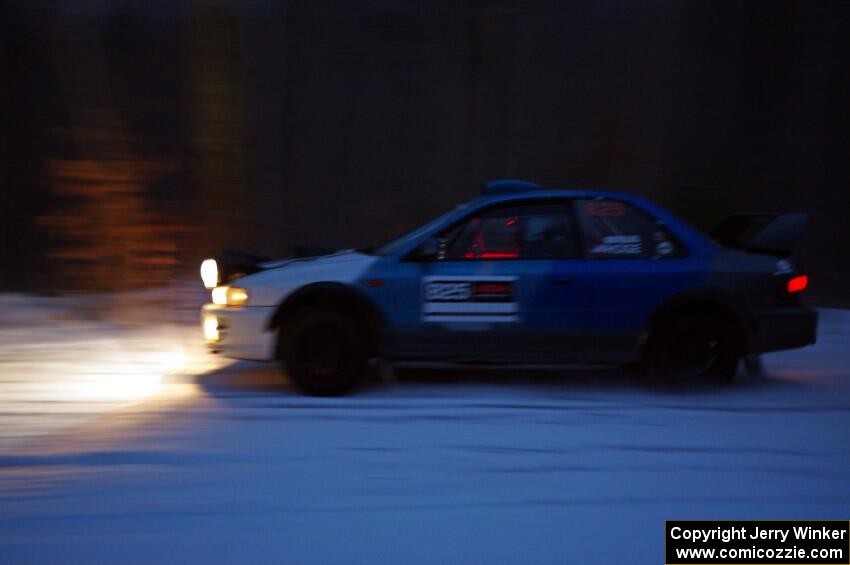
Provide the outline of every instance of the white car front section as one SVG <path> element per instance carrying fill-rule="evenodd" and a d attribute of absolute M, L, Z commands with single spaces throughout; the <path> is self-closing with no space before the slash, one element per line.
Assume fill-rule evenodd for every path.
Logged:
<path fill-rule="evenodd" d="M 210 349 L 228 357 L 251 360 L 271 360 L 275 358 L 277 337 L 276 332 L 269 330 L 269 323 L 279 307 L 293 292 L 310 284 L 328 282 L 354 284 L 378 258 L 353 251 L 344 251 L 321 257 L 264 263 L 264 270 L 234 281 L 233 285 L 248 292 L 248 299 L 244 306 L 208 303 L 202 307 L 201 324 L 205 339 Z"/>

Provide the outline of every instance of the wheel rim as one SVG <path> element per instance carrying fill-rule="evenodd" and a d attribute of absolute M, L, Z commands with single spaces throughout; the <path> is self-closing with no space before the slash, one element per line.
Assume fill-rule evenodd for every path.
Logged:
<path fill-rule="evenodd" d="M 698 376 L 709 374 L 715 366 L 720 356 L 723 343 L 720 335 L 706 328 L 689 331 L 683 334 L 676 340 L 672 353 L 672 366 L 677 373 L 685 375 Z"/>

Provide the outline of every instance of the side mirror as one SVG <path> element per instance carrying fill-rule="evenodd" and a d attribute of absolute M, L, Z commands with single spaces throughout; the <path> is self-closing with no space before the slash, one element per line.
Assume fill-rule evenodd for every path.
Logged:
<path fill-rule="evenodd" d="M 439 239 L 434 237 L 428 237 L 421 242 L 418 247 L 411 252 L 408 259 L 415 261 L 432 261 L 438 259 L 441 248 L 441 243 Z"/>

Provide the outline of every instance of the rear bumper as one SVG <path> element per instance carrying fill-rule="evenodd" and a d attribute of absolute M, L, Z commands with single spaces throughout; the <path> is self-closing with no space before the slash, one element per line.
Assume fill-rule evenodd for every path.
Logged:
<path fill-rule="evenodd" d="M 206 304 L 201 311 L 201 327 L 209 349 L 228 357 L 251 360 L 272 360 L 275 356 L 275 337 L 273 332 L 268 331 L 267 324 L 275 309 L 271 307 L 248 307 L 238 308 Z"/>
<path fill-rule="evenodd" d="M 755 317 L 756 325 L 754 352 L 760 353 L 804 347 L 816 343 L 818 314 L 816 310 L 802 305 L 770 309 L 766 311 L 758 312 Z"/>

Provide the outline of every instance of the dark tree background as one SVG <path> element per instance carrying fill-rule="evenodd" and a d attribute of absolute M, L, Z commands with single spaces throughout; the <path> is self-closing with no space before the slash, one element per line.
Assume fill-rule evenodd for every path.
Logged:
<path fill-rule="evenodd" d="M 476 193 L 484 178 L 521 177 L 555 186 L 610 188 L 650 196 L 703 228 L 731 211 L 808 211 L 813 219 L 800 251 L 813 276 L 812 293 L 822 304 L 850 303 L 850 2 L 763 2 L 496 0 L 129 1 L 32 0 L 0 5 L 0 163 L 0 288 L 25 290 L 122 288 L 159 283 L 194 272 L 198 259 L 220 248 L 236 246 L 281 256 L 293 242 L 343 247 L 379 241 Z"/>

